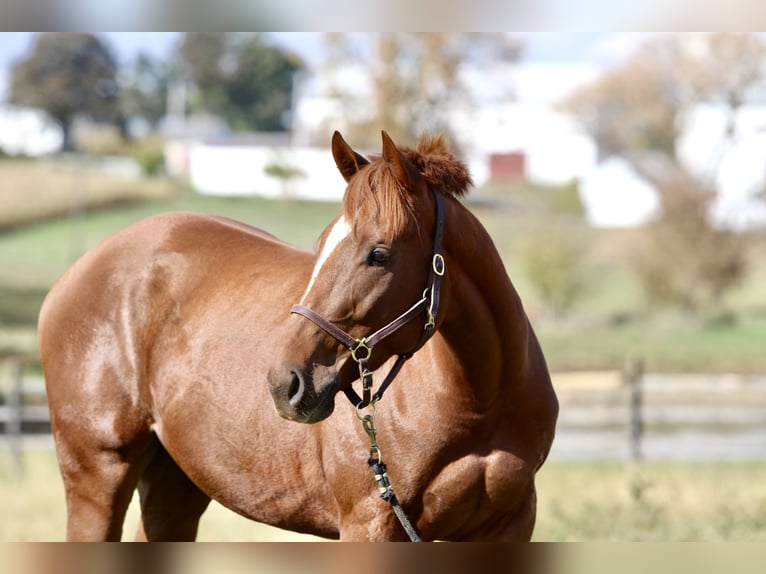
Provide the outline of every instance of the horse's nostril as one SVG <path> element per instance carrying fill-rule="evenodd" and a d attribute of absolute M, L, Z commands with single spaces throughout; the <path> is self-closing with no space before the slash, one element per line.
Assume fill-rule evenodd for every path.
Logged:
<path fill-rule="evenodd" d="M 297 372 L 291 370 L 291 379 L 288 391 L 288 400 L 292 407 L 297 407 L 303 396 L 304 387 L 303 380 Z"/>

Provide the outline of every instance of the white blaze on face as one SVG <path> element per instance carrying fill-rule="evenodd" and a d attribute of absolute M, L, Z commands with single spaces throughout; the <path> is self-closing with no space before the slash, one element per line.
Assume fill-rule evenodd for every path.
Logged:
<path fill-rule="evenodd" d="M 351 228 L 342 215 L 339 220 L 334 225 L 327 238 L 318 257 L 310 280 L 301 300 L 301 304 L 303 303 L 311 290 L 322 267 L 336 248 L 351 232 Z"/>

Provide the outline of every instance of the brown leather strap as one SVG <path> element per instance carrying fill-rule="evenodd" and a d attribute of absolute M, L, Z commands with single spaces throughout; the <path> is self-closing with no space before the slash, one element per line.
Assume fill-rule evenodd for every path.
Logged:
<path fill-rule="evenodd" d="M 291 314 L 299 314 L 310 320 L 349 349 L 353 348 L 357 345 L 359 341 L 331 323 L 318 314 L 306 307 L 295 303 L 291 309 Z"/>
<path fill-rule="evenodd" d="M 428 300 L 424 297 L 394 320 L 371 335 L 364 338 L 369 347 L 373 347 L 387 337 L 394 333 L 423 311 Z"/>
<path fill-rule="evenodd" d="M 380 329 L 367 337 L 360 339 L 356 339 L 307 307 L 297 304 L 292 306 L 291 313 L 295 314 L 299 314 L 309 319 L 349 349 L 354 349 L 358 347 L 360 343 L 364 343 L 370 350 L 381 341 L 395 332 L 406 324 L 421 312 L 425 307 L 428 302 L 428 298 L 424 297 L 409 309 Z"/>
<path fill-rule="evenodd" d="M 439 192 L 435 192 L 436 212 L 436 227 L 434 237 L 434 251 L 431 264 L 430 275 L 430 290 L 431 300 L 429 310 L 429 318 L 432 319 L 434 324 L 426 325 L 426 331 L 430 328 L 433 332 L 435 328 L 435 321 L 438 315 L 440 303 L 441 279 L 446 272 L 446 264 L 442 253 L 441 252 L 445 222 L 443 200 Z"/>

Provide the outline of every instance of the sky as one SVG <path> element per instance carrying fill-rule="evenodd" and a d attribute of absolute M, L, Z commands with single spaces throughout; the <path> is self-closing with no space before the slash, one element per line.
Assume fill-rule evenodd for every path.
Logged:
<path fill-rule="evenodd" d="M 599 46 L 613 37 L 626 36 L 622 33 L 515 33 L 526 41 L 528 47 L 524 57 L 539 61 L 583 60 L 598 56 Z M 180 36 L 178 32 L 102 32 L 101 35 L 105 37 L 114 48 L 121 62 L 130 61 L 141 49 L 159 57 L 169 54 Z M 322 40 L 322 32 L 268 32 L 276 42 L 296 50 L 311 63 L 318 63 L 321 58 Z M 6 68 L 31 48 L 35 34 L 28 32 L 1 32 L 0 37 L 0 67 Z M 366 34 L 356 33 L 360 38 Z"/>

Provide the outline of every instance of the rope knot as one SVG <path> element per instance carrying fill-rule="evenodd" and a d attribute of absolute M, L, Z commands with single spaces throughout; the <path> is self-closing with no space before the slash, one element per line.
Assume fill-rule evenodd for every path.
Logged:
<path fill-rule="evenodd" d="M 388 476 L 386 464 L 374 458 L 370 458 L 368 461 L 368 465 L 372 468 L 375 479 L 379 486 L 380 497 L 385 501 L 390 502 L 396 498 Z"/>

